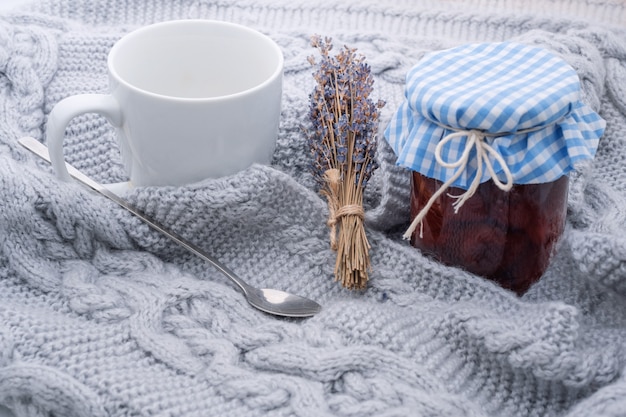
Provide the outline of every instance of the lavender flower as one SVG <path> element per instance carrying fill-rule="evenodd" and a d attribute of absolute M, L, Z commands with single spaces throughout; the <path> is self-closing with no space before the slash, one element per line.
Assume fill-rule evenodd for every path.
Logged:
<path fill-rule="evenodd" d="M 319 35 L 314 35 L 310 43 L 320 52 L 321 60 L 318 64 L 313 56 L 308 58 L 311 65 L 317 65 L 317 70 L 313 75 L 318 84 L 309 97 L 310 101 L 309 118 L 314 128 L 308 139 L 314 160 L 313 175 L 321 186 L 324 182 L 323 172 L 332 168 L 338 168 L 342 173 L 342 179 L 350 175 L 360 187 L 365 187 L 371 175 L 377 167 L 375 156 L 376 152 L 376 131 L 378 126 L 379 110 L 385 103 L 381 101 L 374 103 L 368 96 L 373 90 L 374 79 L 371 75 L 371 68 L 365 61 L 364 56 L 356 54 L 356 50 L 346 46 L 335 56 L 329 55 L 333 47 L 331 38 L 322 39 Z"/>
<path fill-rule="evenodd" d="M 328 198 L 329 212 L 328 224 L 331 229 L 331 248 L 337 251 L 337 260 L 335 268 L 335 278 L 348 288 L 362 288 L 366 286 L 369 264 L 369 246 L 363 224 L 363 191 L 377 166 L 375 156 L 379 111 L 384 105 L 383 101 L 374 102 L 368 98 L 373 89 L 374 80 L 371 74 L 371 69 L 362 55 L 357 55 L 355 50 L 346 46 L 335 56 L 329 55 L 333 47 L 331 38 L 323 39 L 317 35 L 312 37 L 311 43 L 320 53 L 321 59 L 318 64 L 313 56 L 308 58 L 309 62 L 318 69 L 313 73 L 317 85 L 310 95 L 310 105 L 309 118 L 313 129 L 308 136 L 308 142 L 313 156 L 312 172 L 320 187 L 320 193 Z"/>

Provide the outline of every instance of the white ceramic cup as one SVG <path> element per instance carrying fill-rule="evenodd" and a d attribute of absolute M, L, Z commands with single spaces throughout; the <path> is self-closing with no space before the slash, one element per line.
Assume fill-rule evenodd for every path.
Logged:
<path fill-rule="evenodd" d="M 122 159 L 132 186 L 181 185 L 232 174 L 244 169 L 255 163 L 270 164 L 275 147 L 280 115 L 283 68 L 283 56 L 277 44 L 268 37 L 247 27 L 225 22 L 206 20 L 176 20 L 146 26 L 126 35 L 113 46 L 108 56 L 110 94 L 87 94 L 71 96 L 56 104 L 48 118 L 46 132 L 50 155 L 55 172 L 60 179 L 69 180 L 69 175 L 63 158 L 63 139 L 67 124 L 78 115 L 90 112 L 102 114 L 117 129 Z"/>

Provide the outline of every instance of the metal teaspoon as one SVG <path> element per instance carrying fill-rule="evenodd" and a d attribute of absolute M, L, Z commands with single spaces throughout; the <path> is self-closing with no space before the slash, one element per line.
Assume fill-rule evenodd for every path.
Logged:
<path fill-rule="evenodd" d="M 139 210 L 104 186 L 98 183 L 67 163 L 69 174 L 78 181 L 111 200 L 130 212 L 154 229 L 165 235 L 178 244 L 209 263 L 237 285 L 241 290 L 250 304 L 260 310 L 274 315 L 290 317 L 306 317 L 313 316 L 321 310 L 321 306 L 316 302 L 306 298 L 275 289 L 260 289 L 250 286 L 228 268 L 212 257 L 205 253 L 202 249 L 161 225 L 148 217 Z M 20 144 L 38 156 L 50 163 L 50 159 L 47 147 L 32 137 L 25 137 L 18 140 Z"/>

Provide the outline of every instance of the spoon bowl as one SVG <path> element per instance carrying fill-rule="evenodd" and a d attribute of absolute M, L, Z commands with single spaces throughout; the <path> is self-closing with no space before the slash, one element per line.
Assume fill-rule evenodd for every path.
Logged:
<path fill-rule="evenodd" d="M 247 299 L 250 304 L 260 310 L 271 314 L 289 317 L 309 317 L 318 313 L 321 309 L 320 305 L 306 298 L 275 289 L 260 289 L 249 286 L 250 290 L 246 294 Z"/>

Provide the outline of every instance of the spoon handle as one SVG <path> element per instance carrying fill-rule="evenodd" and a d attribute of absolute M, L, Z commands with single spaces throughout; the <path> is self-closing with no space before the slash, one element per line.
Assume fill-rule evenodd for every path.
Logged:
<path fill-rule="evenodd" d="M 154 220 L 148 217 L 142 212 L 131 204 L 114 193 L 103 185 L 95 181 L 71 165 L 66 163 L 66 166 L 70 175 L 83 184 L 109 199 L 133 214 L 155 230 L 165 235 L 175 242 L 209 263 L 231 280 L 246 294 L 248 293 L 250 286 L 243 281 L 232 271 L 227 267 L 208 255 L 200 248 L 174 232 L 166 228 Z M 19 139 L 20 144 L 47 162 L 51 162 L 47 147 L 32 137 L 24 137 Z"/>

